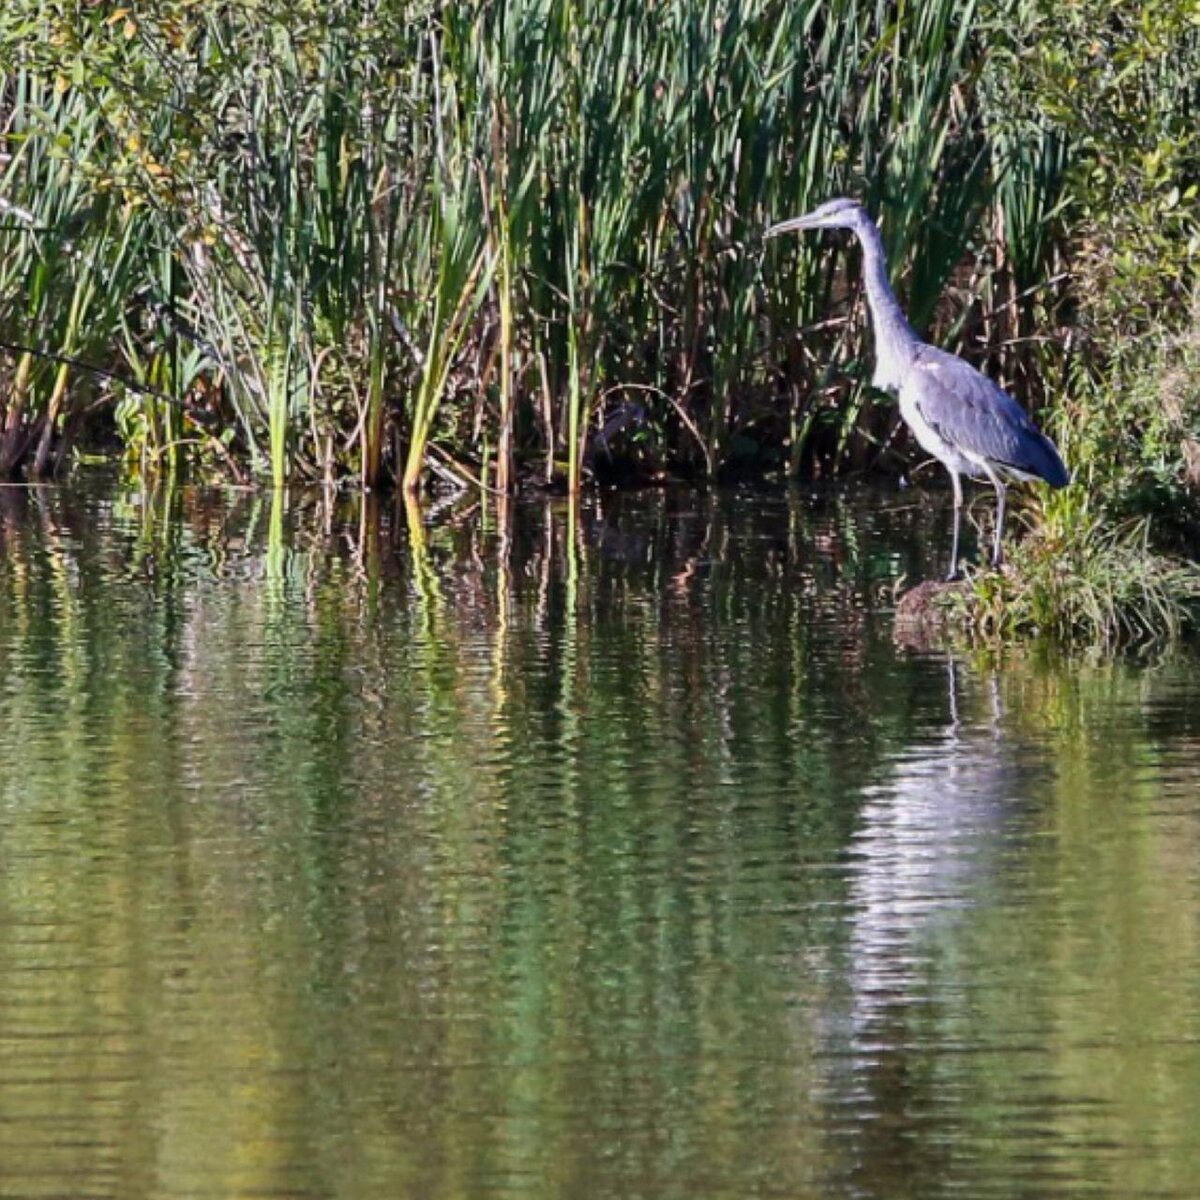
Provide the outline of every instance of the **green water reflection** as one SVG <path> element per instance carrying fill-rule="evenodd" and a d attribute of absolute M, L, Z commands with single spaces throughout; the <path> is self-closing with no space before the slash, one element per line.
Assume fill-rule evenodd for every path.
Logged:
<path fill-rule="evenodd" d="M 676 1197 L 1197 1196 L 1200 1174 L 1200 670 L 1185 656 L 1143 665 L 1061 664 L 1033 653 L 998 663 L 898 646 L 891 635 L 891 582 L 932 570 L 944 550 L 945 512 L 891 497 L 656 494 L 589 499 L 573 521 L 565 501 L 429 511 L 238 494 L 125 495 L 99 488 L 0 492 L 0 1194 L 5 1196 Z"/>

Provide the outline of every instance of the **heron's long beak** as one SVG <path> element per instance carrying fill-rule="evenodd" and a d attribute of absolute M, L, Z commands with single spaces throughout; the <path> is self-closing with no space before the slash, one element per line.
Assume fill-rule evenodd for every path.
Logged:
<path fill-rule="evenodd" d="M 808 214 L 785 220 L 770 227 L 765 231 L 764 238 L 770 238 L 781 234 L 795 231 L 822 227 L 820 219 L 814 214 Z"/>

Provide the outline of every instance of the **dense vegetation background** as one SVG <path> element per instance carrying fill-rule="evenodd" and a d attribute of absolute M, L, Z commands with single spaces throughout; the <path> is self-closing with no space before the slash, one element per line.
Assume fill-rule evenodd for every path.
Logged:
<path fill-rule="evenodd" d="M 507 3 L 373 0 L 49 4 L 9 0 L 0 26 L 0 476 L 51 471 L 73 445 L 115 431 L 135 467 L 148 471 L 188 462 L 236 476 L 423 484 L 426 472 L 509 490 L 520 472 L 577 485 L 593 470 L 798 473 L 873 468 L 902 448 L 891 407 L 869 394 L 855 255 L 834 237 L 761 242 L 764 226 L 840 193 L 857 194 L 880 218 L 898 286 L 919 329 L 982 364 L 1050 422 L 1072 462 L 1114 506 L 1181 514 L 1200 472 L 1193 272 L 1200 241 L 1200 9 L 1190 0 L 1093 0 L 1051 5 L 1005 0 L 866 3 L 861 0 L 511 0 Z"/>

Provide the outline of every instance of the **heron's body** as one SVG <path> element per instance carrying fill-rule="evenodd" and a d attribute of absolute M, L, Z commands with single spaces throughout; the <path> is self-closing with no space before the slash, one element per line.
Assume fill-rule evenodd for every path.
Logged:
<path fill-rule="evenodd" d="M 998 509 L 993 564 L 1000 564 L 1006 481 L 1040 479 L 1057 488 L 1068 484 L 1069 474 L 1052 442 L 1038 431 L 1018 403 L 967 362 L 921 341 L 906 320 L 889 282 L 885 256 L 877 227 L 863 208 L 853 200 L 833 200 L 805 216 L 780 223 L 768 230 L 768 236 L 797 229 L 846 228 L 855 233 L 863 247 L 865 288 L 875 330 L 876 360 L 873 385 L 897 396 L 902 417 L 923 449 L 943 463 L 951 475 L 955 504 L 954 532 L 950 576 L 957 575 L 958 541 L 962 499 L 961 476 L 986 479 L 996 488 Z"/>

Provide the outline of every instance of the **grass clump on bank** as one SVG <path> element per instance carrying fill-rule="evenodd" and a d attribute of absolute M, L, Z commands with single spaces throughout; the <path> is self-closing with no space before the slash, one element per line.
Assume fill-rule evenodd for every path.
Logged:
<path fill-rule="evenodd" d="M 1061 642 L 1111 646 L 1172 639 L 1200 628 L 1200 565 L 1154 548 L 1150 518 L 1140 517 L 1114 522 L 1080 492 L 1049 499 L 1029 533 L 1014 545 L 1003 570 L 972 573 L 968 588 L 953 601 L 970 628 L 988 638 L 1008 639 L 1033 635 L 1049 636 Z"/>

